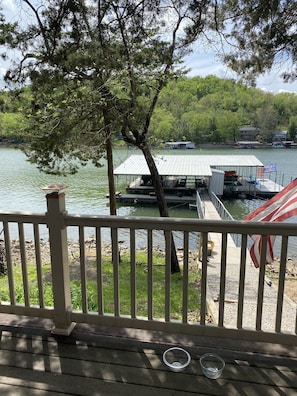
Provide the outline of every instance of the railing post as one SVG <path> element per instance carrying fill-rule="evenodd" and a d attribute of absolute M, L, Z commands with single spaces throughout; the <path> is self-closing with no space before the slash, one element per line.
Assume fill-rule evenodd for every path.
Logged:
<path fill-rule="evenodd" d="M 54 319 L 55 327 L 52 332 L 56 334 L 69 335 L 76 324 L 71 321 L 71 306 L 70 285 L 67 236 L 67 232 L 63 216 L 66 212 L 65 197 L 64 191 L 66 187 L 65 185 L 57 184 L 53 184 L 42 189 L 48 192 L 46 196 L 47 202 L 47 208 L 46 219 L 49 232 L 49 237 L 51 260 L 52 281 L 54 305 Z"/>

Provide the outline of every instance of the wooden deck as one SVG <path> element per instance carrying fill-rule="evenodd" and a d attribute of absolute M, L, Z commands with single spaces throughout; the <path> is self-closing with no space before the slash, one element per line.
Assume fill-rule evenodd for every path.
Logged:
<path fill-rule="evenodd" d="M 77 325 L 70 336 L 54 336 L 51 332 L 51 321 L 7 315 L 0 315 L 1 344 L 0 375 L 0 396 L 9 395 L 118 395 L 137 395 L 146 396 L 163 395 L 167 396 L 188 395 L 281 395 L 292 396 L 297 394 L 297 347 L 286 347 L 281 345 L 230 341 L 205 337 L 191 337 L 126 329 L 101 328 L 87 325 Z M 174 345 L 181 345 L 190 352 L 192 359 L 190 366 L 182 373 L 173 373 L 166 368 L 162 361 L 162 354 L 166 348 Z M 213 351 L 225 359 L 226 366 L 221 378 L 217 380 L 210 380 L 203 376 L 199 364 L 199 358 L 203 353 Z"/>

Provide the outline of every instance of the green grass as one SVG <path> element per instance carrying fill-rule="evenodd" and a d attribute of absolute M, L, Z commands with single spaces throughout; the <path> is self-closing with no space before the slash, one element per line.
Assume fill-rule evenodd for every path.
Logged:
<path fill-rule="evenodd" d="M 36 266 L 29 264 L 27 267 L 27 272 L 29 295 L 31 305 L 39 305 L 38 287 L 37 278 Z M 14 286 L 15 298 L 16 304 L 24 304 L 24 294 L 23 281 L 22 270 L 20 265 L 15 265 L 13 270 Z M 8 279 L 6 275 L 0 277 L 0 296 L 2 302 L 10 302 Z M 50 282 L 43 282 L 43 293 L 46 306 L 53 306 L 52 286 Z M 45 265 L 41 268 L 44 274 L 50 271 L 50 265 Z"/>
<path fill-rule="evenodd" d="M 153 257 L 153 316 L 156 318 L 164 318 L 165 308 L 165 272 L 164 257 L 160 254 L 155 253 Z M 137 316 L 147 317 L 148 313 L 147 295 L 148 291 L 148 282 L 147 255 L 144 253 L 137 253 L 136 258 L 136 304 Z M 129 254 L 122 254 L 119 266 L 119 275 L 120 285 L 119 289 L 120 303 L 120 315 L 130 315 L 131 311 L 131 299 L 130 280 L 131 276 L 130 259 Z M 114 274 L 114 268 L 109 257 L 104 257 L 102 262 L 103 274 L 103 296 L 104 312 L 114 314 L 114 290 L 113 286 Z M 171 319 L 181 319 L 182 315 L 182 286 L 183 278 L 182 273 L 171 275 Z M 188 304 L 188 309 L 191 314 L 191 320 L 197 320 L 199 313 L 199 277 L 198 269 L 190 270 L 189 277 Z M 38 293 L 38 287 L 36 277 L 36 267 L 28 264 L 27 269 L 29 288 L 30 304 L 39 306 Z M 96 312 L 98 309 L 97 294 L 97 281 L 88 278 L 87 285 L 87 290 L 88 310 Z M 46 265 L 42 267 L 44 279 L 43 285 L 45 304 L 47 306 L 53 306 L 52 287 L 48 275 L 50 272 L 50 266 Z M 20 265 L 14 267 L 14 279 L 16 302 L 22 304 L 24 303 L 24 298 L 22 274 Z M 71 298 L 73 310 L 81 310 L 81 285 L 79 279 L 71 281 Z M 0 289 L 2 301 L 9 301 L 9 294 L 7 276 L 0 277 Z M 94 271 L 96 264 L 95 262 L 90 264 Z M 79 265 L 77 264 L 77 269 L 79 275 Z"/>

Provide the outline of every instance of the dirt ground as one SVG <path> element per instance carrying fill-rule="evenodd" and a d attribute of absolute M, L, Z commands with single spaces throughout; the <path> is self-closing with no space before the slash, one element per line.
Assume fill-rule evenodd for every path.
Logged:
<path fill-rule="evenodd" d="M 295 302 L 297 303 L 297 259 L 288 259 L 287 263 L 285 283 L 285 294 Z M 275 260 L 274 262 L 268 265 L 267 264 L 266 271 L 267 277 L 271 279 L 273 283 L 277 285 L 278 281 L 279 265 L 279 260 Z"/>

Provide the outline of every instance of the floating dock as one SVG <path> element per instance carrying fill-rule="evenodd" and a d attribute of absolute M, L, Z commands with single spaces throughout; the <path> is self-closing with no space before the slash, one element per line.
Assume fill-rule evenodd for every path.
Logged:
<path fill-rule="evenodd" d="M 232 185 L 229 191 L 224 189 L 224 196 L 226 199 L 229 195 L 230 199 L 232 197 L 244 198 L 244 196 L 248 198 L 254 198 L 258 197 L 265 198 L 270 198 L 282 190 L 284 187 L 269 179 L 257 179 L 252 183 L 247 179 L 242 179 L 238 185 Z"/>
<path fill-rule="evenodd" d="M 284 188 L 270 179 L 264 177 L 264 165 L 253 155 L 236 155 L 232 156 L 220 155 L 159 155 L 154 158 L 162 183 L 167 203 L 175 205 L 184 204 L 192 205 L 196 203 L 196 192 L 200 193 L 205 190 L 209 193 L 215 193 L 218 197 L 231 198 L 253 198 L 257 197 L 270 198 Z M 128 204 L 156 204 L 156 198 L 150 172 L 143 155 L 131 155 L 116 169 L 113 174 L 131 177 L 132 181 L 127 185 L 125 194 L 117 194 L 116 198 L 117 202 Z"/>
<path fill-rule="evenodd" d="M 123 204 L 155 204 L 156 202 L 156 196 L 152 194 L 151 195 L 143 194 L 118 194 L 116 197 L 116 201 Z M 176 195 L 165 195 L 165 198 L 168 205 L 191 205 L 189 204 L 195 205 L 196 203 L 196 195 L 190 196 L 182 196 L 180 197 Z"/>
<path fill-rule="evenodd" d="M 225 194 L 223 198 L 254 198 L 258 197 L 265 198 L 270 198 L 276 194 L 284 188 L 282 186 L 268 179 L 261 179 L 258 184 L 250 183 L 246 180 L 242 180 L 240 186 L 236 186 L 236 191 L 231 191 L 230 194 Z M 123 204 L 156 204 L 156 198 L 155 194 L 133 194 L 129 193 L 125 194 L 117 193 L 116 197 L 116 201 Z M 196 194 L 180 196 L 172 194 L 168 194 L 170 195 L 165 195 L 166 201 L 168 205 L 196 205 Z"/>

